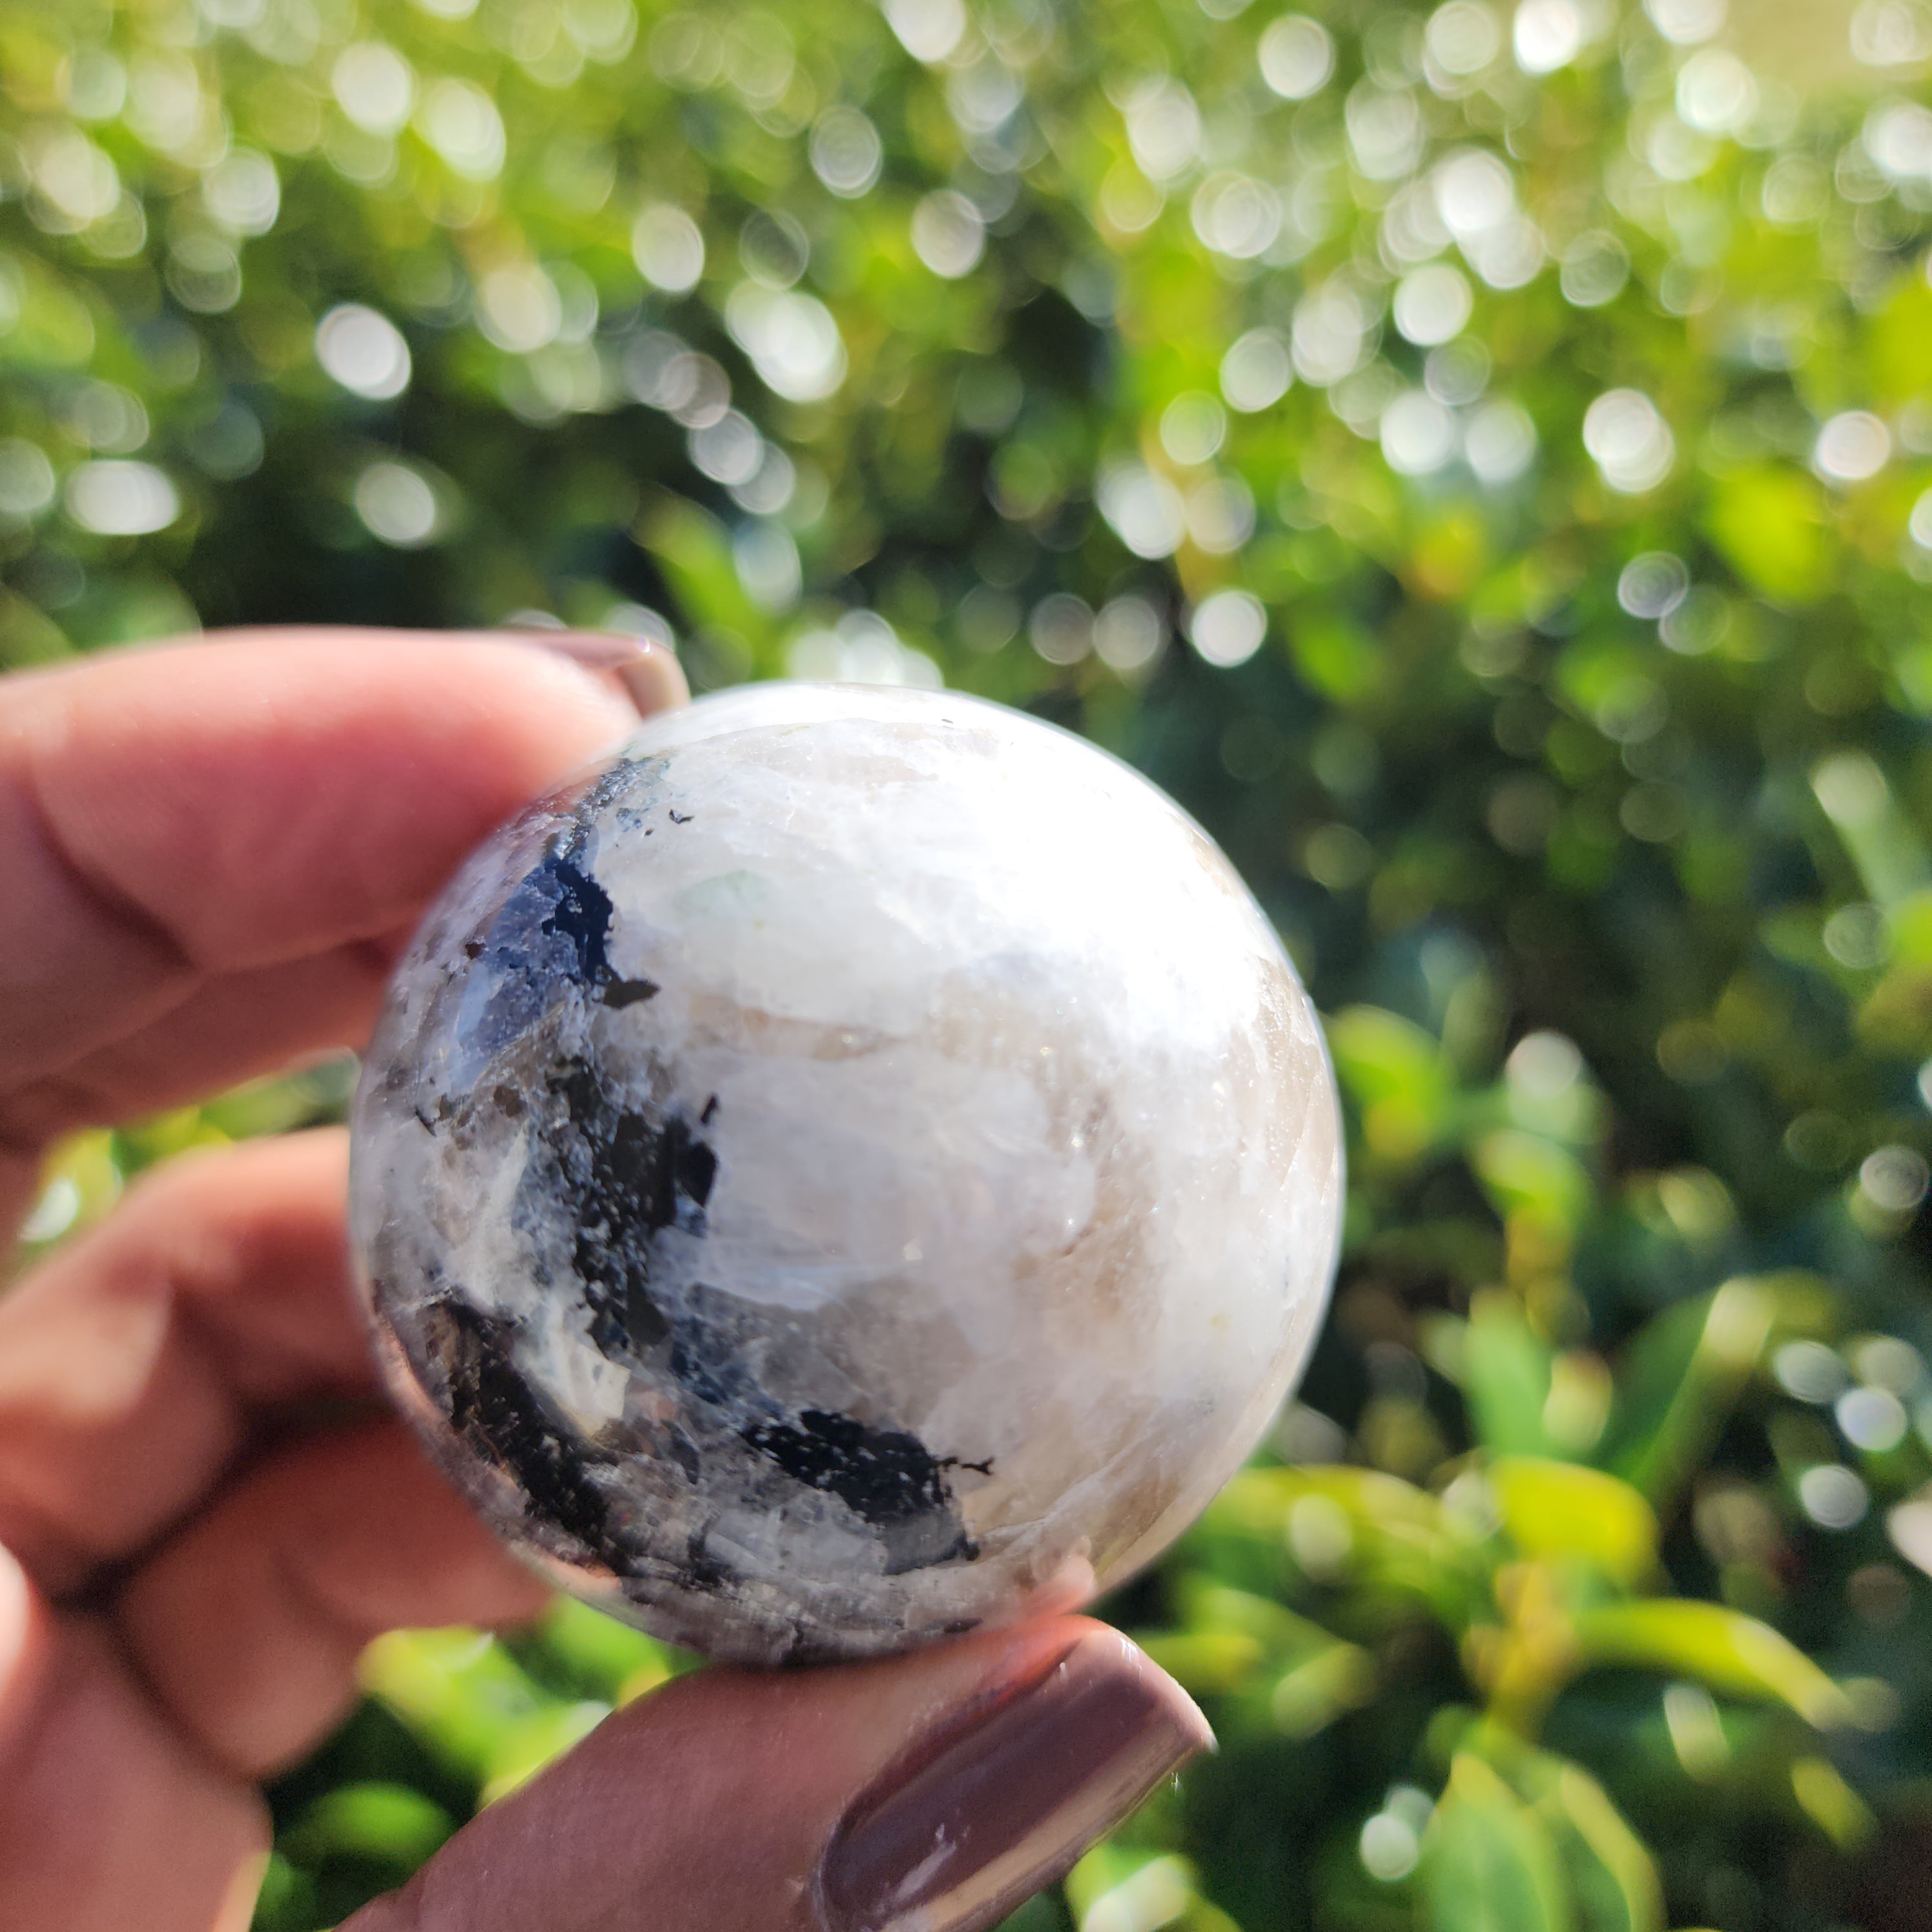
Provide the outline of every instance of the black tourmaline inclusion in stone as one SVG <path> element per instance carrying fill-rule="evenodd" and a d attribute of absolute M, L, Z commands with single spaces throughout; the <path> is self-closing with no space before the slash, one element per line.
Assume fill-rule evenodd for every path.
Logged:
<path fill-rule="evenodd" d="M 814 1489 L 836 1495 L 882 1535 L 889 1553 L 888 1574 L 971 1557 L 977 1553 L 958 1516 L 944 1474 L 946 1466 L 914 1435 L 866 1425 L 846 1414 L 808 1408 L 793 1424 L 771 1421 L 757 1423 L 742 1431 L 744 1441 L 798 1480 Z"/>
<path fill-rule="evenodd" d="M 620 1009 L 652 998 L 661 988 L 648 978 L 626 979 L 616 974 L 608 957 L 608 942 L 615 908 L 608 892 L 568 847 L 550 852 L 532 875 L 532 885 L 555 893 L 554 908 L 542 922 L 544 932 L 567 940 L 575 953 L 579 976 L 586 985 L 598 991 L 606 1006 Z"/>
<path fill-rule="evenodd" d="M 839 1498 L 881 1538 L 891 1573 L 971 1558 L 976 1552 L 955 1507 L 941 1462 L 913 1434 L 863 1424 L 846 1414 L 808 1408 L 794 1421 L 769 1412 L 772 1402 L 701 1311 L 706 1293 L 697 1290 L 698 1306 L 674 1319 L 652 1292 L 653 1248 L 658 1236 L 673 1227 L 700 1238 L 718 1168 L 717 1155 L 700 1130 L 717 1116 L 715 1096 L 693 1121 L 676 1108 L 655 1114 L 617 1106 L 590 1061 L 572 1057 L 551 1070 L 546 1084 L 562 1112 L 549 1138 L 574 1226 L 573 1264 L 592 1306 L 592 1336 L 606 1350 L 646 1351 L 670 1339 L 669 1366 L 695 1402 L 716 1412 L 718 1426 L 798 1483 Z"/>
<path fill-rule="evenodd" d="M 562 1104 L 562 1119 L 550 1139 L 574 1232 L 573 1263 L 592 1296 L 597 1318 L 592 1333 L 602 1346 L 628 1341 L 634 1348 L 652 1348 L 669 1334 L 669 1322 L 651 1293 L 652 1245 L 656 1236 L 674 1226 L 698 1237 L 705 1233 L 705 1209 L 717 1175 L 717 1156 L 694 1124 L 674 1109 L 659 1116 L 616 1106 L 591 1062 L 574 1057 L 561 1061 L 546 1077 L 550 1093 Z"/>
<path fill-rule="evenodd" d="M 549 1104 L 537 1106 L 541 1152 L 528 1177 L 569 1230 L 571 1268 L 585 1293 L 590 1340 L 611 1360 L 659 1360 L 683 1394 L 680 1418 L 662 1433 L 670 1458 L 694 1490 L 702 1489 L 712 1462 L 752 1455 L 776 1478 L 838 1499 L 878 1538 L 890 1575 L 974 1559 L 979 1552 L 962 1519 L 942 1460 L 914 1434 L 820 1407 L 794 1408 L 762 1385 L 736 1298 L 694 1282 L 672 1285 L 662 1244 L 668 1232 L 702 1240 L 720 1162 L 707 1132 L 720 1112 L 715 1094 L 699 1107 L 636 1103 L 640 1067 L 616 1082 L 603 1069 L 596 1045 L 557 1055 L 540 1077 Z M 514 1327 L 452 1305 L 440 1318 L 453 1416 L 469 1439 L 518 1475 L 541 1512 L 626 1574 L 598 1489 L 569 1462 L 576 1433 L 562 1417 L 552 1417 L 508 1359 Z M 618 976 L 609 956 L 614 904 L 590 867 L 581 823 L 554 838 L 525 883 L 538 902 L 540 932 L 562 946 L 576 982 L 606 1007 L 622 1007 L 655 996 L 656 984 Z M 526 1004 L 562 961 L 501 944 L 490 950 L 508 986 L 526 981 Z M 512 1118 L 523 1107 L 504 1105 L 500 1084 L 494 1104 Z M 615 788 L 607 782 L 601 802 L 615 802 Z"/>
<path fill-rule="evenodd" d="M 449 1421 L 472 1449 L 516 1480 L 538 1519 L 553 1523 L 619 1574 L 628 1568 L 628 1557 L 612 1532 L 607 1500 L 587 1472 L 601 1460 L 547 1406 L 512 1363 L 516 1326 L 454 1298 L 428 1304 L 419 1316 L 428 1358 L 445 1378 Z"/>

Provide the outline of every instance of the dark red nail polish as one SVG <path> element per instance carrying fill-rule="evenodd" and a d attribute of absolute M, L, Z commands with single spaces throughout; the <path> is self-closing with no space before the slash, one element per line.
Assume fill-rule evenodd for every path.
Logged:
<path fill-rule="evenodd" d="M 1180 1690 L 1122 1638 L 1097 1634 L 1078 1644 L 1047 1670 L 925 1743 L 878 1781 L 844 1820 L 820 1866 L 819 1902 L 829 1932 L 980 1932 L 1066 1870 L 1091 1841 L 1130 1814 L 1159 1783 L 1213 1740 L 1204 1720 Z"/>

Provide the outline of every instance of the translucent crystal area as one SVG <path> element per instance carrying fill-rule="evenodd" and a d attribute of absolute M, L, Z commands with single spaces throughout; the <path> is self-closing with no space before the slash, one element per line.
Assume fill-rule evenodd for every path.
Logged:
<path fill-rule="evenodd" d="M 1162 793 L 1083 741 L 1016 712 L 951 694 L 781 684 L 729 692 L 649 722 L 602 772 L 536 806 L 479 850 L 448 890 L 398 970 L 356 1105 L 352 1219 L 381 1353 L 395 1391 L 441 1462 L 506 1538 L 568 1588 L 674 1641 L 746 1660 L 863 1654 L 1084 1600 L 1146 1562 L 1197 1513 L 1252 1447 L 1310 1348 L 1334 1263 L 1341 1196 L 1333 1080 L 1315 1018 L 1270 927 L 1223 855 Z"/>

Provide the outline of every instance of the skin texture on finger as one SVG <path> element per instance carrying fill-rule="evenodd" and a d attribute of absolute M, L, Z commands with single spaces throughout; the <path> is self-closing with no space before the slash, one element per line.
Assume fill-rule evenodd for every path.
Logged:
<path fill-rule="evenodd" d="M 345 1248 L 347 1136 L 332 1129 L 187 1156 L 147 1177 L 108 1220 L 31 1271 L 0 1300 L 0 1538 L 56 1595 L 78 1587 L 98 1565 L 141 1550 L 190 1509 L 230 1466 L 263 1416 L 316 1399 L 374 1398 L 378 1388 Z"/>
<path fill-rule="evenodd" d="M 115 1608 L 120 1637 L 148 1688 L 176 1724 L 224 1766 L 253 1777 L 275 1771 L 319 1742 L 354 1703 L 356 1659 L 371 1638 L 395 1627 L 515 1624 L 536 1616 L 550 1592 L 511 1557 L 435 1470 L 400 1423 L 385 1421 L 304 1442 L 268 1459 L 148 1562 L 122 1591 Z"/>
<path fill-rule="evenodd" d="M 4 1247 L 8 1232 L 17 1228 L 29 1211 L 40 1184 L 40 1162 L 37 1153 L 10 1148 L 0 1142 L 0 1248 Z"/>
<path fill-rule="evenodd" d="M 460 858 L 502 819 L 619 739 L 636 718 L 605 674 L 512 638 L 289 630 L 115 656 L 0 684 L 0 890 L 10 914 L 0 936 L 0 1096 L 13 1094 L 154 1026 L 210 981 L 225 981 L 231 1012 L 248 1006 L 250 975 L 347 950 L 410 925 Z M 278 1009 L 265 1000 L 250 1016 L 265 1066 L 313 1043 L 298 1016 L 283 1007 L 284 1034 L 262 1022 Z M 152 1069 L 142 1100 L 206 1088 L 208 1073 L 189 1050 L 178 1066 Z M 44 1118 L 18 1121 L 0 1105 L 0 1135 L 19 1146 L 46 1131 Z M 94 1103 L 118 1110 L 111 1090 Z"/>
<path fill-rule="evenodd" d="M 254 1789 L 219 1771 L 166 1727 L 128 1672 L 98 1625 L 54 1617 L 18 1567 L 0 1550 L 0 1925 L 82 1932 L 246 1932 L 269 1840 L 266 1810 Z"/>
<path fill-rule="evenodd" d="M 406 934 L 356 942 L 298 961 L 202 981 L 179 1003 L 126 1038 L 89 1051 L 55 1072 L 18 1085 L 4 1100 L 5 1132 L 18 1143 L 44 1144 L 80 1126 L 160 1112 L 190 1098 L 237 1084 L 269 1067 L 287 1067 L 366 1038 L 396 955 L 407 941 Z"/>
<path fill-rule="evenodd" d="M 1114 1631 L 1070 1617 L 959 1640 L 907 1657 L 856 1666 L 779 1674 L 717 1669 L 685 1678 L 616 1714 L 548 1772 L 467 1826 L 404 1889 L 349 1921 L 346 1932 L 979 1932 L 1068 1868 L 1081 1851 L 1211 1736 L 1186 1696 Z"/>

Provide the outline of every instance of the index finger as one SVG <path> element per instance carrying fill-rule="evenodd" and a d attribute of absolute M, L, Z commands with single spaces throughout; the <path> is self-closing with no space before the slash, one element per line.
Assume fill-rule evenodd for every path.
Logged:
<path fill-rule="evenodd" d="M 408 926 L 463 855 L 501 820 L 620 736 L 635 718 L 612 686 L 565 656 L 508 636 L 307 630 L 244 633 L 17 677 L 0 686 L 0 896 L 10 913 L 0 938 L 0 1143 L 26 1149 L 78 1121 L 166 1103 L 316 1047 L 316 1016 L 338 1036 L 366 1022 L 382 958 L 370 949 Z"/>

